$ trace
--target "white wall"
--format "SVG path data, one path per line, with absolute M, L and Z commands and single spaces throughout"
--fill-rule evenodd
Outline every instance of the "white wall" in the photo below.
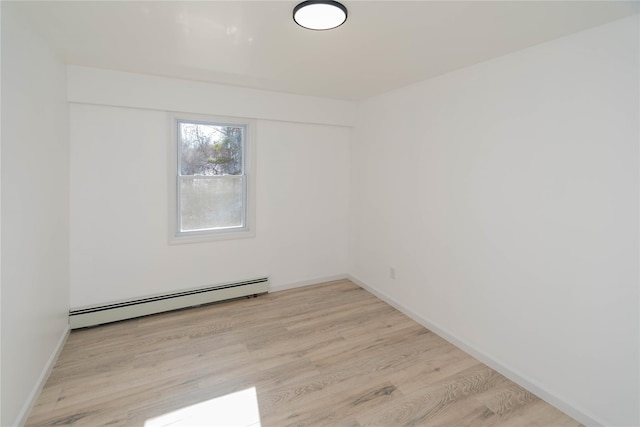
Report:
M 261 119 L 349 126 L 353 125 L 355 117 L 355 106 L 353 102 L 274 92 L 211 83 L 207 83 L 155 76 L 76 66 L 68 66 L 68 98 L 70 102 L 171 111 L 224 114 L 228 116 L 247 117 Z
M 639 264 L 638 236 L 639 74 L 638 16 L 634 16 L 363 101 L 352 156 L 351 275 L 422 321 L 585 422 L 621 426 L 639 425 Z M 389 267 L 396 268 L 396 280 L 389 278 Z
M 246 89 L 164 79 L 169 84 L 156 86 L 152 96 L 139 98 L 132 109 L 130 98 L 121 97 L 122 106 L 112 106 L 119 101 L 113 98 L 110 87 L 127 85 L 141 93 L 140 87 L 155 83 L 156 77 L 136 75 L 70 67 L 69 88 L 77 87 L 79 82 L 99 77 L 102 82 L 103 94 L 88 91 L 90 99 L 71 89 L 71 251 L 71 306 L 76 307 L 188 288 L 269 275 L 273 290 L 347 275 L 347 263 L 350 127 L 317 123 L 296 123 L 285 121 L 297 111 L 295 119 L 302 119 L 316 109 L 326 110 L 318 120 L 331 121 L 329 117 L 339 117 L 340 108 L 353 118 L 353 103 L 254 91 L 253 102 L 247 102 L 247 116 L 269 115 L 270 119 L 257 120 L 256 156 L 257 166 L 256 207 L 257 221 L 255 238 L 203 243 L 169 245 L 168 240 L 168 152 L 171 114 L 163 110 L 171 109 L 175 88 L 191 86 L 193 91 L 183 91 L 176 108 L 194 113 L 230 115 L 220 97 L 244 96 Z M 241 116 L 240 106 L 236 105 L 234 113 Z M 93 105 L 88 103 L 107 103 L 112 105 Z M 199 92 L 207 99 L 198 98 Z
M 2 332 L 2 366 L 1 370 L 2 414 L 0 424 L 7 426 L 21 423 L 67 331 L 67 317 L 69 306 L 69 181 L 68 106 L 66 100 L 66 82 L 65 67 L 40 38 L 33 33 L 12 8 L 11 3 L 2 2 L 2 134 L 2 278 Z

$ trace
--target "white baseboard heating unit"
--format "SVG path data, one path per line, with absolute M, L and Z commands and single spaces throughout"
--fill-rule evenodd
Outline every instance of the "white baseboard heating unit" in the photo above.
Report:
M 198 288 L 118 302 L 101 305 L 89 306 L 70 310 L 69 314 L 70 328 L 74 329 L 92 326 L 174 310 L 221 301 L 267 293 L 269 283 L 266 277 L 237 282 Z

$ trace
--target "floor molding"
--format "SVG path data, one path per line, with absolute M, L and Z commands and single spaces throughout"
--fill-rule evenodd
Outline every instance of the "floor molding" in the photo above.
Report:
M 314 285 L 333 281 L 346 279 L 349 277 L 345 274 L 340 274 L 342 275 L 327 276 L 296 282 L 291 282 L 286 284 L 274 285 L 276 286 L 270 284 L 269 292 L 277 292 L 285 290 Z
M 21 410 L 14 424 L 16 426 L 21 427 L 25 424 L 30 413 L 48 379 L 69 335 L 71 330 L 69 326 L 67 326 L 58 341 L 55 348 L 44 367 L 33 388 Z
M 586 413 L 588 411 L 581 410 L 570 404 L 565 400 L 550 392 L 531 379 L 511 368 L 506 364 L 494 359 L 433 322 L 414 312 L 386 294 L 369 285 L 363 281 L 351 275 L 347 275 L 347 279 L 379 298 L 431 331 L 472 356 L 517 384 L 528 390 L 546 402 L 587 426 L 600 427 L 607 425 Z
M 523 389 L 433 333 L 429 333 L 419 324 L 351 281 L 339 280 L 226 304 L 175 311 L 168 315 L 144 317 L 136 321 L 115 323 L 108 327 L 72 332 L 27 422 L 34 426 L 81 424 L 85 426 L 106 426 L 120 421 L 132 426 L 141 426 L 145 423 L 195 425 L 199 419 L 209 425 L 228 425 L 235 420 L 244 425 L 282 426 L 291 424 L 312 426 L 327 425 L 474 425 L 488 422 L 497 427 L 519 425 L 578 425 L 566 415 L 544 402 L 529 396 Z M 239 405 L 233 404 L 239 396 L 249 397 Z M 134 357 L 138 363 L 121 363 Z M 51 406 L 58 398 L 63 404 Z M 203 409 L 195 413 L 185 408 Z M 206 412 L 206 420 L 197 416 Z

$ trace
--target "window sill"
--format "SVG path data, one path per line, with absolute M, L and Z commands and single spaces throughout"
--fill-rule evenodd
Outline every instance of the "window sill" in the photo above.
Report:
M 171 245 L 214 242 L 250 238 L 255 237 L 255 232 L 250 230 L 243 231 L 228 231 L 208 233 L 197 233 L 174 236 L 170 236 L 169 241 L 170 246 Z

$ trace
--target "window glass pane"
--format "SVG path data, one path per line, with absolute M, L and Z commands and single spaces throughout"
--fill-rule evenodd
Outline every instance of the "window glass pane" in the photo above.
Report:
M 207 176 L 224 175 L 243 175 L 243 169 L 243 126 L 205 124 L 199 123 L 179 122 L 180 142 L 180 175 L 203 175 Z
M 180 177 L 180 204 L 181 232 L 189 231 L 224 228 L 243 226 L 244 176 L 227 176 L 214 178 Z

